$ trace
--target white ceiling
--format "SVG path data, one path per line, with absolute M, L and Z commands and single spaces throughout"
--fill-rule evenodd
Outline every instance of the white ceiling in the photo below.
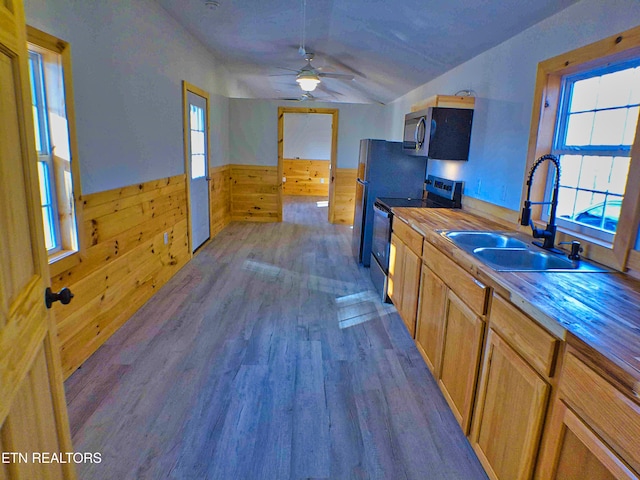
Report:
M 359 103 L 388 103 L 473 57 L 576 2 L 571 0 L 306 0 L 306 50 L 315 53 L 314 66 L 325 72 L 354 74 L 354 80 L 325 78 L 313 94 L 325 101 Z M 306 64 L 298 50 L 302 39 L 303 11 L 304 0 L 219 0 L 218 8 L 208 8 L 203 0 L 157 0 L 161 6 L 198 39 L 258 98 L 295 98 L 302 93 L 295 81 L 295 73 L 282 68 L 297 70 Z M 286 76 L 269 76 L 287 73 L 293 74 Z

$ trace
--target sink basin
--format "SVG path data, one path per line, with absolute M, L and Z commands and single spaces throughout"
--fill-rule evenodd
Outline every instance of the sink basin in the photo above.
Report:
M 525 271 L 570 272 L 608 272 L 608 270 L 597 266 L 585 260 L 580 260 L 575 262 L 560 254 L 546 251 L 532 245 L 527 238 L 516 232 L 482 231 L 442 231 L 439 233 L 460 248 L 471 254 L 495 270 L 508 272 Z
M 471 250 L 482 247 L 497 248 L 526 248 L 527 244 L 523 241 L 519 239 L 502 232 L 484 231 L 451 231 L 443 234 L 460 247 L 467 250 Z
M 575 262 L 563 256 L 539 250 L 535 250 L 527 248 L 477 248 L 473 250 L 473 254 L 492 268 L 498 271 L 551 271 L 574 272 L 605 272 L 608 271 L 583 260 Z

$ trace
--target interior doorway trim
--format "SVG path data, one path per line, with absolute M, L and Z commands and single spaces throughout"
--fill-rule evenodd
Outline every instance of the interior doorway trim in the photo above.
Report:
M 188 246 L 191 256 L 193 256 L 193 235 L 191 195 L 191 179 L 189 131 L 189 103 L 188 96 L 189 92 L 204 98 L 206 101 L 205 118 L 206 140 L 206 158 L 205 173 L 208 184 L 210 181 L 210 152 L 211 148 L 210 131 L 210 96 L 208 92 L 184 80 L 183 79 L 182 85 L 183 117 L 183 146 L 185 173 L 186 191 Z M 207 207 L 209 219 L 209 230 L 211 233 L 211 214 L 210 189 L 208 186 L 209 198 Z M 201 247 L 207 244 L 211 239 L 211 237 L 201 245 Z
M 283 211 L 283 195 L 284 159 L 284 115 L 287 113 L 296 114 L 327 114 L 332 115 L 332 124 L 330 170 L 328 213 L 328 221 L 334 224 L 334 211 L 335 183 L 337 163 L 338 125 L 339 110 L 330 108 L 289 107 L 281 105 L 278 109 L 278 176 L 279 180 L 278 199 L 279 218 L 282 219 Z

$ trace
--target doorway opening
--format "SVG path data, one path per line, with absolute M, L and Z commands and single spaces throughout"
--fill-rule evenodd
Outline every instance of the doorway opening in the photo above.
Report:
M 336 164 L 338 118 L 338 109 L 326 109 L 279 107 L 278 128 L 278 163 L 279 175 L 282 179 L 282 187 L 280 191 L 282 214 L 285 221 L 295 220 L 297 210 L 311 208 L 312 204 L 323 212 L 322 216 L 332 222 L 332 199 L 334 175 Z

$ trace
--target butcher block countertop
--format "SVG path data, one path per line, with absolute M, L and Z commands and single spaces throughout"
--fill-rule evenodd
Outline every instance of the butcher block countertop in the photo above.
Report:
M 406 222 L 432 244 L 466 270 L 524 311 L 555 335 L 562 338 L 588 358 L 592 366 L 629 395 L 640 401 L 640 281 L 619 273 L 498 272 L 456 246 L 440 234 L 440 230 L 479 230 L 508 231 L 504 226 L 462 210 L 411 208 L 393 208 L 394 214 Z

